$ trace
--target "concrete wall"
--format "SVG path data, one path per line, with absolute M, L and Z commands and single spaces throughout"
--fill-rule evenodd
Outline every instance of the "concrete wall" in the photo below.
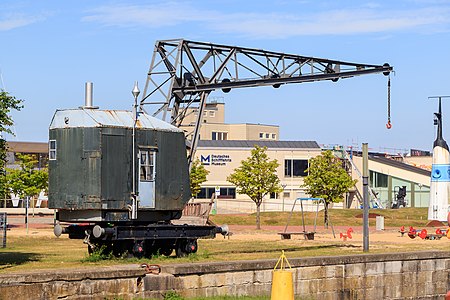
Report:
M 0 275 L 0 299 L 112 299 L 116 297 L 127 299 L 142 297 L 153 297 L 162 298 L 166 292 L 174 290 L 184 297 L 226 295 L 270 295 L 273 269 L 277 260 L 258 260 L 252 261 L 195 263 L 187 264 L 167 265 L 162 267 L 162 273 L 158 275 L 147 274 L 137 266 L 119 266 L 89 270 L 77 270 L 51 271 L 36 273 Z M 302 299 L 442 299 L 450 287 L 450 252 L 418 252 L 411 253 L 375 254 L 328 257 L 298 258 L 289 259 L 293 273 L 295 294 Z

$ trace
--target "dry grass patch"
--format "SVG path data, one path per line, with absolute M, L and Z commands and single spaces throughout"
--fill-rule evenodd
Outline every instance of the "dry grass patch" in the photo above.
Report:
M 385 220 L 385 226 L 388 227 L 414 226 L 415 227 L 425 226 L 428 222 L 427 217 L 428 208 L 403 208 L 399 209 L 370 209 L 369 214 L 384 216 Z M 329 212 L 333 226 L 363 226 L 362 214 L 364 212 L 360 209 L 330 209 Z M 255 225 L 255 214 L 248 214 L 244 215 L 213 215 L 209 217 L 214 223 L 219 224 L 248 225 Z M 291 212 L 261 212 L 261 224 L 267 226 L 285 226 Z M 305 225 L 313 225 L 316 218 L 316 212 L 304 212 Z M 302 219 L 301 212 L 294 212 L 291 217 L 290 224 L 302 224 Z M 319 211 L 317 219 L 317 225 L 323 225 L 324 215 L 324 211 Z M 376 218 L 370 218 L 369 221 L 370 226 L 375 226 Z

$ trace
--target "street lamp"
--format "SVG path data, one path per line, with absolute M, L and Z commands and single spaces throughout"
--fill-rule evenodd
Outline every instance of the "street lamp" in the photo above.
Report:
M 132 112 L 133 116 L 132 141 L 132 181 L 133 179 L 132 186 L 132 204 L 131 219 L 137 219 L 137 212 L 138 204 L 137 197 L 138 197 L 136 189 L 136 159 L 137 155 L 136 146 L 136 126 L 139 114 L 137 108 L 138 107 L 137 103 L 137 99 L 140 93 L 138 86 L 138 82 L 136 80 L 132 93 L 134 100 L 133 110 Z

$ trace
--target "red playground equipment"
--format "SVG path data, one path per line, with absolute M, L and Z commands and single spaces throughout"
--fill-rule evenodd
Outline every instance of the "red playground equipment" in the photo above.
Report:
M 340 236 L 340 238 L 344 239 L 343 240 L 343 241 L 347 241 L 347 237 L 348 239 L 352 239 L 352 234 L 353 230 L 352 228 L 348 228 L 347 232 L 346 233 L 342 233 L 341 231 Z
M 439 228 L 435 230 L 435 233 L 428 233 L 426 229 L 414 229 L 411 225 L 409 229 L 408 236 L 412 239 L 416 238 L 414 237 L 419 237 L 422 239 L 432 240 L 436 240 L 440 239 L 445 236 L 450 239 L 450 228 L 446 230 L 443 230 Z M 402 229 L 402 227 L 404 232 L 404 228 L 403 225 L 400 229 L 400 234 L 401 232 L 403 237 Z

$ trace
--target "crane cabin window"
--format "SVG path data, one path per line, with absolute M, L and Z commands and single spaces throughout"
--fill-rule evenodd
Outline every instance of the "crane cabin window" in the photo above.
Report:
M 56 160 L 56 151 L 57 145 L 56 140 L 49 140 L 49 160 Z
M 155 156 L 155 152 L 151 150 L 142 150 L 142 148 L 139 152 L 140 166 L 140 181 L 153 181 L 154 179 Z

